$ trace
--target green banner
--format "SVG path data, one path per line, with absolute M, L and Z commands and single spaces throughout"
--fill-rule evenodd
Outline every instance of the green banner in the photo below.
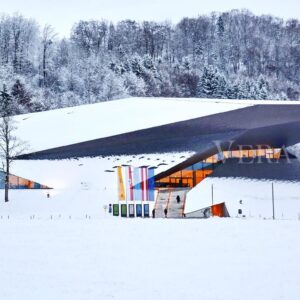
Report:
M 125 204 L 121 204 L 121 217 L 127 217 L 127 205 Z
M 113 204 L 113 216 L 119 216 L 119 204 Z

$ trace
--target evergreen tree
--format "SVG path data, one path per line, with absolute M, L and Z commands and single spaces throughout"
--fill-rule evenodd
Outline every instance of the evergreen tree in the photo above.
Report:
M 215 93 L 216 98 L 227 98 L 226 96 L 228 88 L 228 84 L 225 78 L 225 77 L 220 74 L 217 74 L 217 82 L 218 82 L 216 94 Z
M 226 93 L 227 98 L 230 99 L 241 99 L 240 90 L 240 89 L 238 84 L 233 84 L 233 85 L 228 87 Z
M 13 100 L 11 96 L 8 92 L 6 86 L 7 85 L 3 85 L 3 89 L 0 92 L 0 110 L 1 117 L 8 117 L 14 114 L 15 112 L 14 106 L 13 104 Z
M 243 81 L 235 84 L 238 85 L 238 93 L 237 98 L 240 99 L 250 99 L 250 85 L 249 81 Z
M 249 88 L 249 99 L 255 100 L 259 100 L 260 99 L 260 95 L 257 85 L 253 82 L 251 82 Z
M 17 107 L 18 112 L 26 112 L 30 111 L 31 107 L 31 98 L 30 94 L 26 91 L 24 84 L 23 85 L 19 79 L 18 78 L 12 88 L 11 94 L 15 103 L 17 106 Z
M 258 99 L 263 100 L 264 100 L 268 99 L 269 95 L 269 85 L 267 81 L 262 77 L 259 77 L 257 84 L 258 95 Z
M 214 94 L 215 95 L 217 88 L 217 83 L 215 74 L 216 74 L 215 70 L 214 70 L 211 68 L 204 67 L 204 70 L 199 82 L 198 87 L 198 96 L 201 97 L 213 98 Z
M 131 59 L 131 69 L 134 74 L 138 77 L 142 77 L 143 73 L 144 73 L 144 69 L 143 64 L 140 57 L 136 55 Z
M 149 54 L 148 54 L 144 56 L 143 59 L 143 66 L 147 69 L 153 71 L 153 72 L 156 71 L 156 70 L 153 60 Z
M 223 37 L 225 31 L 224 22 L 222 16 L 219 16 L 217 23 L 217 32 L 220 37 Z
M 213 98 L 226 98 L 226 94 L 228 87 L 227 88 L 227 83 L 224 77 L 219 73 L 217 69 L 214 69 L 210 67 L 205 67 L 202 75 L 199 82 L 198 87 L 198 96 L 200 97 Z
M 190 57 L 184 57 L 182 61 L 182 67 L 184 71 L 190 71 L 192 69 L 192 65 Z
M 199 76 L 193 72 L 183 72 L 185 73 L 179 75 L 176 80 L 179 87 L 179 95 L 177 96 L 184 97 L 193 97 L 197 96 L 197 87 L 199 80 Z

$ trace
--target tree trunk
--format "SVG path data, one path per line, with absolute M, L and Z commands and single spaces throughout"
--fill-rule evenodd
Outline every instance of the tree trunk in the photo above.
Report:
M 9 181 L 8 176 L 6 176 L 5 181 L 5 202 L 8 202 L 9 200 L 8 196 L 9 186 Z
M 7 160 L 5 179 L 5 202 L 8 202 L 9 200 L 9 161 Z
M 5 202 L 8 202 L 9 200 L 9 195 L 8 197 L 9 189 L 9 179 L 10 165 L 10 161 L 9 157 L 10 153 L 9 146 L 10 141 L 9 138 L 9 126 L 7 122 L 6 121 L 5 128 L 5 134 L 6 148 L 5 161 L 6 159 L 5 182 Z
M 47 75 L 46 66 L 46 60 L 47 50 L 47 46 L 48 45 L 44 44 L 43 53 L 43 63 L 42 61 L 43 69 L 43 87 L 47 86 L 46 85 L 46 79 Z M 47 41 L 46 42 L 47 44 Z

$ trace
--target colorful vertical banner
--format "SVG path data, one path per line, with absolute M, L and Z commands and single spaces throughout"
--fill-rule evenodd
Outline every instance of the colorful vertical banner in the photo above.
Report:
M 136 204 L 136 216 L 138 217 L 142 217 L 142 213 L 143 209 L 142 208 L 142 204 Z
M 150 168 L 149 170 L 148 168 L 148 201 L 154 201 L 155 182 L 154 177 L 154 168 Z
M 128 171 L 126 171 L 128 178 L 128 180 L 126 176 L 126 181 L 131 182 L 131 186 L 126 187 L 126 194 L 129 195 L 126 200 L 147 201 L 154 201 L 155 182 L 154 177 L 154 168 L 147 169 L 147 167 L 133 168 L 130 167 Z
M 127 217 L 127 204 L 121 204 L 121 217 Z
M 125 196 L 125 191 L 123 178 L 122 171 L 122 167 L 120 166 L 117 167 L 118 183 L 118 196 L 120 201 L 122 201 L 126 199 Z
M 141 175 L 140 168 L 134 168 L 133 171 L 133 177 L 134 187 L 133 185 L 134 200 L 142 200 L 142 196 L 141 181 Z
M 147 167 L 141 167 L 141 181 L 142 197 L 141 201 L 147 201 L 148 195 L 148 171 Z
M 113 216 L 119 216 L 119 204 L 113 204 Z
M 133 168 L 131 167 L 129 167 L 129 172 L 130 188 L 130 200 L 132 201 L 134 200 L 133 187 Z
M 149 205 L 150 204 L 144 204 L 144 217 L 146 218 L 150 216 Z
M 126 193 L 126 197 L 127 201 L 132 201 L 134 200 L 133 189 L 133 183 L 132 168 L 131 166 L 127 166 L 125 167 L 125 171 Z
M 134 204 L 129 204 L 129 217 L 133 218 L 134 216 L 135 218 L 135 208 Z

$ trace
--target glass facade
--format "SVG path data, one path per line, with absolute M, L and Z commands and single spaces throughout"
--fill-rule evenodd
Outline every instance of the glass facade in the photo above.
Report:
M 174 187 L 178 187 L 193 188 L 208 176 L 212 174 L 217 165 L 222 164 L 223 159 L 238 158 L 238 159 L 245 158 L 253 158 L 260 157 L 270 159 L 279 159 L 281 154 L 281 149 L 272 149 L 258 149 L 242 150 L 224 151 L 220 153 L 213 155 L 186 168 L 182 170 L 176 172 L 166 177 L 156 181 L 156 187 L 159 188 Z

